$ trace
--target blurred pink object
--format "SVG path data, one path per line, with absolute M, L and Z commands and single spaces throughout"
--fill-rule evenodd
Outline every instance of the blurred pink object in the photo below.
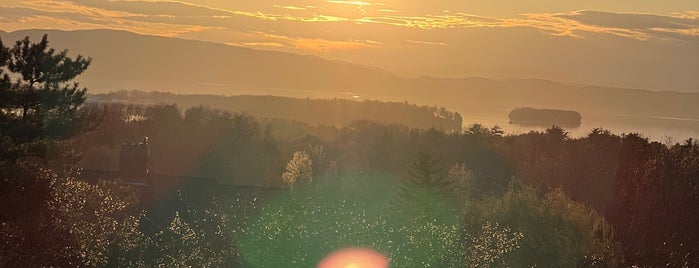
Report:
M 318 264 L 317 268 L 388 268 L 389 260 L 384 256 L 382 254 L 370 249 L 358 248 L 347 248 L 334 252 L 326 257 Z

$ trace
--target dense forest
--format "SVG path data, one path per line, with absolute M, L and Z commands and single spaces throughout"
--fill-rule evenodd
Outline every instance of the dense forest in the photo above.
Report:
M 0 82 L 0 176 L 0 267 L 154 267 L 312 267 L 333 251 L 350 247 L 371 248 L 389 257 L 392 267 L 602 267 L 650 266 L 691 267 L 699 265 L 699 231 L 695 227 L 699 213 L 699 144 L 691 139 L 675 144 L 660 144 L 633 133 L 618 135 L 602 129 L 594 129 L 584 138 L 570 138 L 560 126 L 520 135 L 505 135 L 499 128 L 474 124 L 461 131 L 448 131 L 361 120 L 342 125 L 305 124 L 285 119 L 265 119 L 204 106 L 86 104 L 86 91 L 71 82 L 90 65 L 90 59 L 72 58 L 48 48 L 46 38 L 35 44 L 26 39 L 0 51 L 0 59 L 9 74 Z M 81 179 L 85 168 L 113 170 L 114 152 L 121 144 L 139 141 L 147 136 L 150 149 L 149 173 L 197 179 L 152 181 L 144 185 L 129 184 L 111 176 L 97 181 Z
M 233 112 L 242 112 L 261 117 L 281 119 L 292 119 L 311 124 L 342 126 L 358 120 L 371 119 L 372 121 L 399 124 L 417 128 L 434 128 L 446 131 L 460 131 L 462 126 L 462 119 L 459 113 L 448 111 L 444 107 L 430 106 L 420 106 L 403 102 L 386 102 L 365 100 L 361 101 L 342 99 L 303 99 L 273 96 L 233 96 L 182 94 L 159 92 L 123 91 L 101 94 L 95 94 L 88 96 L 88 102 L 134 104 L 175 104 L 184 108 L 203 106 Z

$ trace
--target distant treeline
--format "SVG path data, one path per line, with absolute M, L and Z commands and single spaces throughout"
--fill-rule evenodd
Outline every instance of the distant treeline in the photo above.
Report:
M 358 101 L 343 99 L 305 99 L 271 96 L 253 96 L 249 95 L 237 96 L 203 95 L 188 95 L 158 92 L 121 91 L 111 93 L 90 95 L 89 100 L 100 102 L 113 102 L 137 104 L 176 104 L 181 107 L 204 106 L 234 112 L 243 112 L 262 117 L 272 118 L 291 119 L 313 124 L 342 126 L 354 121 L 363 120 L 399 124 L 417 128 L 434 128 L 445 131 L 461 131 L 462 118 L 459 113 L 449 111 L 442 107 L 432 106 L 420 106 L 404 102 Z
M 548 127 L 552 126 L 571 127 L 575 128 L 580 126 L 582 117 L 581 114 L 575 111 L 547 109 L 540 109 L 525 107 L 517 108 L 511 111 L 508 116 L 511 123 L 526 125 L 531 125 Z

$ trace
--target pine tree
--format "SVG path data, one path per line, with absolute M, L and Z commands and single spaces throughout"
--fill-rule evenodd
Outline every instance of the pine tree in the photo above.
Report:
M 399 209 L 404 211 L 409 217 L 436 216 L 442 212 L 450 210 L 450 205 L 453 198 L 452 184 L 444 173 L 440 165 L 440 161 L 434 157 L 432 153 L 420 152 L 410 171 L 408 171 L 400 188 L 400 194 Z
M 45 34 L 39 43 L 32 43 L 28 36 L 16 42 L 12 48 L 0 47 L 0 62 L 12 75 L 3 74 L 0 80 L 0 111 L 2 111 L 2 122 L 0 130 L 18 142 L 26 142 L 44 138 L 63 138 L 71 135 L 75 125 L 76 112 L 86 97 L 86 90 L 72 80 L 85 71 L 91 62 L 91 58 L 85 58 L 79 55 L 75 58 L 68 57 L 68 50 L 58 52 L 54 49 L 48 47 L 48 38 Z M 13 82 L 9 77 L 17 77 Z

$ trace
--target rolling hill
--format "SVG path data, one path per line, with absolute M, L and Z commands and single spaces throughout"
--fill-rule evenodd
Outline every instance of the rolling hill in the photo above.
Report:
M 463 113 L 484 110 L 508 110 L 521 106 L 575 110 L 585 114 L 605 114 L 679 118 L 693 120 L 699 118 L 699 93 L 684 93 L 665 91 L 654 91 L 565 84 L 551 81 L 530 79 L 498 80 L 479 78 L 448 79 L 433 77 L 405 77 L 380 69 L 296 54 L 258 50 L 207 42 L 152 36 L 109 30 L 58 31 L 54 30 L 25 30 L 0 34 L 6 45 L 27 35 L 36 40 L 46 32 L 52 47 L 69 50 L 95 59 L 88 71 L 77 79 L 95 93 L 122 90 L 167 91 L 177 93 L 203 93 L 229 95 L 275 95 L 297 97 L 332 97 L 402 101 L 431 105 L 436 104 Z

